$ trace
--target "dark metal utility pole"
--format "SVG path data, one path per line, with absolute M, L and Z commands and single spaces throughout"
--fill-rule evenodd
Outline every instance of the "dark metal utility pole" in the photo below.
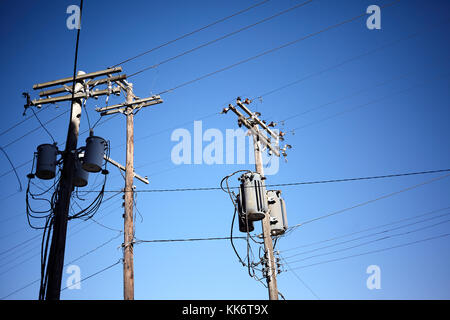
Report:
M 85 80 L 92 79 L 99 76 L 121 72 L 123 68 L 114 68 L 87 74 L 81 71 L 78 72 L 76 77 L 66 78 L 34 85 L 33 89 L 37 90 L 63 84 L 63 88 L 54 89 L 40 92 L 40 96 L 48 96 L 46 98 L 29 101 L 26 107 L 40 106 L 44 104 L 65 101 L 72 101 L 70 119 L 65 149 L 62 155 L 63 164 L 60 181 L 58 185 L 57 196 L 52 218 L 53 220 L 53 229 L 50 249 L 47 266 L 43 281 L 46 286 L 42 288 L 39 297 L 40 299 L 53 300 L 59 300 L 63 270 L 68 217 L 71 197 L 73 189 L 73 174 L 74 172 L 79 130 L 83 99 L 103 95 L 116 94 L 120 93 L 120 89 L 116 87 L 105 90 L 87 90 L 90 82 Z M 49 97 L 50 94 L 66 92 L 70 90 L 72 94 L 53 97 Z M 69 87 L 64 84 L 75 80 L 75 86 Z M 110 80 L 102 80 L 102 84 Z
M 58 198 L 54 212 L 54 221 L 53 232 L 47 267 L 48 279 L 45 300 L 60 300 L 60 294 L 63 269 L 66 241 L 67 225 L 70 203 L 73 187 L 73 176 L 78 138 L 82 108 L 82 100 L 78 98 L 73 100 L 71 110 L 70 120 L 64 153 L 63 154 L 63 166 L 61 174 L 61 181 L 59 185 Z M 84 88 L 79 81 L 75 84 L 74 93 L 80 92 Z M 78 75 L 84 74 L 84 72 L 78 72 Z

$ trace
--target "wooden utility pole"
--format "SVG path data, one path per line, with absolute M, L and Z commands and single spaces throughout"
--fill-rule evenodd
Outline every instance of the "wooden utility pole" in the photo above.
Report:
M 125 182 L 125 194 L 124 196 L 125 200 L 124 209 L 125 207 L 124 218 L 124 244 L 123 253 L 124 257 L 123 266 L 124 294 L 124 300 L 134 300 L 134 265 L 133 250 L 134 236 L 133 213 L 133 204 L 134 192 L 133 188 L 134 168 L 134 118 L 133 107 L 131 106 L 134 99 L 133 94 L 132 84 L 128 82 L 126 102 L 130 106 L 125 109 L 126 119 L 126 159 Z
M 243 102 L 239 97 L 236 104 L 249 116 L 245 117 L 234 105 L 230 104 L 227 108 L 223 109 L 222 113 L 226 113 L 230 110 L 237 114 L 239 126 L 244 125 L 252 133 L 254 146 L 255 162 L 255 170 L 262 178 L 262 184 L 265 185 L 264 178 L 265 180 L 262 157 L 262 148 L 265 147 L 275 156 L 280 157 L 280 151 L 283 156 L 286 156 L 286 149 L 291 147 L 288 145 L 281 149 L 278 145 L 272 146 L 272 137 L 277 144 L 281 140 L 283 140 L 283 135 L 280 131 L 279 135 L 268 127 L 276 125 L 273 122 L 268 125 L 263 121 L 258 118 L 259 113 L 253 113 L 245 104 L 250 105 L 251 101 L 247 99 Z M 267 271 L 266 278 L 269 295 L 269 300 L 278 300 L 277 275 L 277 270 L 273 250 L 273 243 L 271 235 L 270 219 L 270 215 L 266 214 L 262 221 L 262 234 L 264 241 L 266 268 Z M 268 138 L 259 131 L 260 126 L 271 138 Z
M 123 264 L 124 300 L 134 300 L 134 257 L 133 253 L 134 239 L 134 222 L 133 218 L 134 200 L 134 193 L 133 178 L 135 177 L 148 185 L 148 180 L 138 175 L 134 172 L 134 113 L 136 109 L 158 104 L 163 102 L 160 96 L 153 96 L 148 98 L 140 99 L 134 95 L 132 83 L 125 82 L 119 81 L 115 82 L 123 89 L 126 90 L 126 102 L 119 104 L 95 109 L 103 116 L 109 115 L 117 113 L 123 113 L 126 117 L 126 163 L 125 167 L 110 159 L 106 160 L 122 170 L 125 169 L 124 207 L 124 232 L 123 255 Z
M 271 236 L 270 219 L 269 214 L 266 214 L 262 221 L 262 233 L 264 241 L 265 256 L 267 263 L 267 274 L 266 278 L 269 294 L 269 300 L 278 300 L 278 292 L 276 274 L 277 276 L 277 270 L 273 250 L 273 242 Z M 260 174 L 261 177 L 264 177 L 263 163 L 262 161 L 261 144 L 258 137 L 260 135 L 253 135 L 254 150 L 255 160 L 255 171 Z M 254 130 L 259 133 L 258 125 L 254 125 Z M 266 181 L 262 180 L 263 187 Z
M 39 295 L 39 299 L 54 300 L 59 300 L 63 270 L 68 218 L 69 214 L 71 196 L 73 189 L 73 176 L 77 154 L 77 148 L 81 114 L 82 112 L 82 99 L 120 93 L 120 89 L 116 87 L 112 87 L 106 90 L 89 90 L 89 83 L 84 80 L 91 80 L 97 77 L 121 72 L 122 68 L 119 67 L 90 73 L 78 72 L 75 78 L 70 77 L 34 85 L 33 88 L 35 90 L 47 88 L 59 85 L 63 85 L 63 87 L 40 92 L 40 96 L 48 96 L 46 98 L 31 100 L 28 94 L 24 94 L 27 98 L 27 103 L 24 108 L 40 106 L 44 104 L 66 101 L 72 101 L 71 108 L 70 119 L 66 141 L 65 149 L 62 154 L 63 166 L 60 181 L 58 187 L 57 199 L 53 211 L 52 222 L 53 226 L 52 237 L 46 270 Z M 91 88 L 99 84 L 110 83 L 110 80 L 103 79 L 91 84 Z M 49 97 L 54 94 L 67 92 L 71 93 L 68 95 Z M 74 89 L 64 84 L 75 81 Z

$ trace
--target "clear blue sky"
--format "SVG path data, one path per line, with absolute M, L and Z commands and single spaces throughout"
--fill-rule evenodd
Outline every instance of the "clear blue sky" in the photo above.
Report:
M 194 120 L 218 112 L 237 96 L 255 97 L 310 75 L 308 79 L 266 96 L 252 104 L 264 119 L 279 121 L 320 106 L 324 106 L 286 121 L 287 139 L 292 146 L 287 163 L 280 161 L 280 173 L 268 177 L 267 184 L 366 176 L 448 168 L 450 163 L 449 140 L 450 136 L 448 15 L 449 1 L 404 1 L 381 10 L 381 30 L 367 30 L 367 16 L 163 95 L 164 103 L 141 111 L 135 118 L 135 166 L 138 173 L 149 176 L 150 186 L 135 182 L 138 190 L 186 187 L 216 187 L 224 176 L 239 169 L 254 169 L 252 164 L 174 165 L 169 157 L 175 144 L 170 138 L 174 128 L 184 128 L 193 133 Z M 100 70 L 252 5 L 257 1 L 169 1 L 85 1 L 79 47 L 78 69 L 87 72 Z M 322 299 L 450 299 L 450 240 L 445 237 L 391 250 L 297 269 L 296 274 Z M 32 90 L 32 84 L 72 76 L 76 31 L 66 28 L 66 9 L 72 1 L 4 1 L 0 4 L 2 49 L 0 53 L 3 75 L 0 88 L 4 113 L 0 120 L 2 131 L 21 120 L 24 101 L 20 93 Z M 250 278 L 235 256 L 228 240 L 199 242 L 139 244 L 135 246 L 135 299 L 267 299 L 267 291 L 261 284 Z M 390 1 L 350 0 L 346 1 L 316 0 L 305 6 L 131 78 L 137 95 L 144 97 L 160 92 L 363 13 L 370 4 L 384 5 Z M 136 237 L 144 240 L 229 236 L 233 207 L 227 195 L 219 190 L 170 193 L 138 193 L 137 200 L 138 215 L 136 221 Z M 280 251 L 385 224 L 449 206 L 450 178 L 445 178 L 406 192 L 297 228 L 277 243 Z M 39 278 L 40 232 L 28 227 L 25 211 L 25 191 L 20 192 L 16 178 L 7 160 L 2 153 L 0 232 L 0 297 L 5 296 Z M 289 223 L 293 225 L 439 177 L 442 173 L 380 180 L 283 187 Z M 303 255 L 329 254 L 290 264 L 294 268 L 450 233 L 448 209 L 432 215 L 437 219 Z M 124 73 L 132 73 L 300 3 L 293 0 L 272 1 L 124 65 Z M 122 299 L 122 266 L 118 265 L 81 283 L 81 290 L 64 290 L 61 299 Z M 118 234 L 92 222 L 70 221 L 65 261 L 70 261 L 96 248 Z M 82 279 L 120 260 L 122 238 L 118 237 L 101 248 L 77 261 Z M 30 160 L 38 144 L 52 142 L 45 130 L 40 129 L 4 148 L 16 167 Z M 124 164 L 125 117 L 116 117 L 97 128 L 94 133 L 112 141 L 111 157 Z M 291 271 L 278 276 L 279 289 L 287 299 L 316 299 Z M 121 198 L 117 197 L 102 205 L 95 218 L 110 229 L 123 229 Z M 224 132 L 237 127 L 234 114 L 203 118 L 203 130 L 214 128 Z M 40 125 L 33 117 L 0 137 L 0 146 L 4 146 Z M 46 125 L 56 141 L 64 143 L 67 130 L 67 114 Z M 377 264 L 381 270 L 381 290 L 368 290 L 366 268 Z M 36 283 L 6 299 L 37 299 L 40 284 Z M 44 122 L 67 110 L 69 103 L 61 103 L 58 108 L 52 105 L 38 116 Z M 123 187 L 123 180 L 116 169 L 111 167 L 106 189 L 117 190 Z M 383 236 L 426 227 L 420 231 L 332 253 Z M 91 123 L 99 118 L 94 109 L 105 104 L 104 98 L 88 100 L 87 107 Z M 24 190 L 31 163 L 17 168 Z M 100 180 L 91 174 L 87 190 L 94 189 Z M 306 250 L 302 248 L 282 253 L 285 257 Z M 120 103 L 125 97 L 112 97 L 109 103 Z M 83 112 L 81 130 L 89 128 Z M 242 242 L 236 247 L 243 255 L 245 250 Z M 36 235 L 34 240 L 12 248 Z M 85 134 L 80 137 L 79 145 L 84 144 Z M 49 186 L 49 182 L 36 182 L 42 186 Z

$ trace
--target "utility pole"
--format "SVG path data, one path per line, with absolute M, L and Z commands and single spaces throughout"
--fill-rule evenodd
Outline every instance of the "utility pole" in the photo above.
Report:
M 63 270 L 68 217 L 71 197 L 73 189 L 73 174 L 74 172 L 80 122 L 82 107 L 82 99 L 103 95 L 116 94 L 120 93 L 120 89 L 111 87 L 106 90 L 89 90 L 89 82 L 82 81 L 104 75 L 109 75 L 113 73 L 121 72 L 123 68 L 114 68 L 87 74 L 79 70 L 75 79 L 75 87 L 69 87 L 65 84 L 74 80 L 70 77 L 34 85 L 32 89 L 36 90 L 51 87 L 57 85 L 63 85 L 63 87 L 56 89 L 41 92 L 39 96 L 47 96 L 47 98 L 30 101 L 28 94 L 25 95 L 28 97 L 25 108 L 35 106 L 39 107 L 43 104 L 64 101 L 72 101 L 70 119 L 65 149 L 62 155 L 63 165 L 55 207 L 53 213 L 53 230 L 46 274 L 45 274 L 47 286 L 40 294 L 40 299 L 53 300 L 60 300 L 61 283 Z M 52 94 L 65 92 L 70 91 L 71 95 L 66 95 L 54 97 L 48 97 Z M 109 82 L 109 80 L 105 80 L 101 83 Z
M 58 196 L 58 201 L 55 207 L 53 233 L 51 245 L 49 254 L 47 270 L 48 274 L 48 283 L 45 300 L 60 300 L 61 283 L 63 270 L 66 240 L 67 226 L 68 216 L 71 196 L 73 188 L 73 171 L 75 158 L 76 154 L 74 152 L 77 148 L 78 138 L 82 108 L 82 100 L 78 98 L 72 101 L 70 120 L 67 136 L 65 149 L 63 155 L 63 166 L 61 174 L 61 181 Z M 77 81 L 74 89 L 74 93 L 81 91 L 83 87 L 81 83 Z M 78 75 L 84 74 L 84 72 L 78 72 Z
M 123 264 L 124 300 L 134 300 L 134 258 L 133 254 L 134 236 L 134 223 L 133 219 L 134 193 L 133 179 L 135 176 L 142 181 L 134 171 L 134 117 L 135 111 L 147 106 L 158 104 L 164 102 L 158 95 L 143 99 L 137 99 L 133 92 L 133 87 L 131 83 L 118 81 L 120 87 L 126 90 L 126 103 L 95 109 L 103 116 L 120 112 L 126 116 L 126 157 L 124 199 L 124 232 L 123 255 Z M 116 164 L 120 169 L 122 168 Z
M 270 218 L 268 213 L 262 220 L 262 234 L 264 242 L 265 254 L 267 261 L 267 277 L 266 277 L 270 300 L 278 300 L 278 294 L 277 281 L 276 277 L 277 273 L 276 265 L 273 250 L 273 242 L 271 237 Z M 264 177 L 264 173 L 262 159 L 261 148 L 261 144 L 257 136 L 253 134 L 253 138 L 255 161 L 255 171 L 261 175 L 261 177 Z M 254 130 L 259 133 L 258 125 L 254 125 Z M 265 180 L 262 180 L 263 187 L 265 184 Z
M 284 140 L 282 131 L 278 134 L 269 128 L 277 125 L 272 122 L 267 125 L 265 121 L 260 120 L 257 113 L 252 112 L 244 105 L 252 103 L 247 98 L 243 103 L 240 98 L 237 98 L 236 104 L 249 116 L 245 117 L 236 107 L 231 104 L 229 104 L 228 108 L 223 109 L 222 113 L 226 113 L 230 110 L 237 114 L 239 127 L 243 125 L 249 129 L 252 134 L 253 138 L 255 161 L 255 170 L 262 178 L 262 184 L 265 185 L 265 181 L 262 157 L 262 150 L 263 146 L 268 149 L 270 153 L 280 157 L 280 152 L 286 157 L 286 148 L 291 148 L 288 144 L 284 148 L 280 149 L 278 145 L 280 140 Z M 277 271 L 273 249 L 273 243 L 271 235 L 270 220 L 269 214 L 266 214 L 262 221 L 262 236 L 264 240 L 265 256 L 267 263 L 267 268 L 266 279 L 270 300 L 278 300 L 277 277 L 276 279 Z M 268 138 L 260 132 L 259 127 L 266 131 L 270 137 Z M 272 139 L 275 140 L 276 146 L 272 146 Z
M 133 213 L 133 202 L 134 196 L 133 183 L 134 161 L 134 117 L 133 108 L 129 106 L 125 109 L 126 115 L 126 160 L 125 183 L 125 190 L 124 235 L 124 261 L 123 266 L 124 288 L 124 300 L 134 300 L 134 267 L 133 246 L 134 236 Z M 132 84 L 128 82 L 126 101 L 130 106 L 134 100 Z

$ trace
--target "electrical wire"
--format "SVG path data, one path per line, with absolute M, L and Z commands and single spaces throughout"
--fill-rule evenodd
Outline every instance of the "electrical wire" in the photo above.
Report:
M 231 240 L 231 237 L 208 237 L 204 238 L 190 238 L 170 239 L 166 239 L 146 240 L 141 240 L 136 238 L 135 243 L 134 241 L 135 244 L 148 243 L 160 243 L 181 242 L 187 242 L 206 241 L 227 240 Z M 246 240 L 246 237 L 235 237 L 232 239 L 241 239 Z
M 33 258 L 40 254 L 38 252 L 37 254 L 33 254 L 33 255 L 24 259 L 18 263 L 7 269 L 2 271 L 0 274 L 0 276 L 8 272 L 8 271 L 16 269 L 19 266 L 29 261 Z M 82 223 L 76 224 L 74 227 L 82 226 L 81 227 L 80 229 L 70 233 L 68 236 L 69 239 L 87 228 L 95 223 L 92 220 L 91 223 L 87 225 L 85 225 Z M 23 257 L 24 256 L 30 252 L 32 252 L 38 247 L 34 247 L 29 250 L 25 252 L 24 252 L 15 258 L 14 259 L 8 258 L 8 261 L 1 266 L 3 267 L 14 262 L 19 258 Z M 105 214 L 101 217 L 101 219 L 105 218 L 108 215 L 114 212 L 115 212 L 116 209 L 114 209 Z M 109 205 L 103 208 L 103 209 L 107 209 L 116 204 L 117 202 L 116 200 Z M 14 250 L 13 253 L 18 253 L 17 250 Z M 114 197 L 118 195 L 117 193 Z M 108 199 L 104 201 L 104 202 L 108 200 Z M 34 243 L 29 243 L 32 244 Z
M 0 136 L 2 136 L 7 133 L 14 129 L 18 126 L 30 119 L 34 117 L 34 115 L 33 115 L 26 117 L 27 118 L 21 120 L 13 125 L 7 129 L 6 129 L 0 133 Z M 39 110 L 38 111 L 37 113 L 39 113 L 43 111 L 49 107 L 51 105 L 46 105 L 46 106 Z
M 384 248 L 370 251 L 356 254 L 342 257 L 323 261 L 307 265 L 299 266 L 292 269 L 292 270 L 296 270 L 319 265 L 325 264 L 327 263 L 340 261 L 356 257 L 382 252 L 394 249 L 408 246 L 428 241 L 442 238 L 450 236 L 450 233 L 446 233 L 448 234 L 443 234 L 410 242 L 405 243 L 398 245 Z
M 350 210 L 364 206 L 375 202 L 381 200 L 403 193 L 417 188 L 426 185 L 446 178 L 450 176 L 450 174 L 445 174 L 445 175 L 434 178 L 397 191 L 391 193 L 385 194 L 376 198 L 366 201 L 357 204 L 337 211 L 332 212 L 328 214 L 316 217 L 305 221 L 288 228 L 287 231 L 291 231 L 301 226 L 314 222 L 340 214 L 341 214 Z
M 450 74 L 447 70 L 447 73 L 439 74 L 439 75 L 419 84 L 414 85 L 404 89 L 393 92 L 380 98 L 375 99 L 370 101 L 339 112 L 334 114 L 315 121 L 309 123 L 299 127 L 294 128 L 293 130 L 303 129 L 312 125 L 323 122 L 349 112 L 352 112 L 363 107 L 374 104 L 392 97 L 396 96 L 423 86 L 429 83 L 438 79 L 443 78 L 450 76 Z
M 313 296 L 318 300 L 321 300 L 319 296 L 312 290 L 310 286 L 306 284 L 306 282 L 302 279 L 300 277 L 290 266 L 288 262 L 280 255 L 280 258 L 283 260 L 287 267 L 289 271 L 291 271 L 297 279 L 301 282 L 304 287 L 308 289 Z
M 198 46 L 183 52 L 179 54 L 166 59 L 160 62 L 140 70 L 127 76 L 127 78 L 130 78 L 141 73 L 158 67 L 161 65 L 174 60 L 183 56 L 210 45 L 251 28 L 280 16 L 303 6 L 312 2 L 314 0 L 309 0 L 279 12 L 271 16 L 258 21 L 255 23 L 246 26 L 232 32 L 224 35 L 215 39 L 202 44 Z
M 400 229 L 407 228 L 414 225 L 419 224 L 440 218 L 449 215 L 450 213 L 446 213 L 441 215 L 421 220 L 417 222 L 411 223 L 397 227 L 388 229 L 366 235 L 332 244 L 309 250 L 294 254 L 286 257 L 286 259 L 291 259 L 291 258 L 310 253 L 313 253 L 317 251 L 330 248 L 351 242 L 371 237 L 377 235 L 388 233 L 392 231 Z M 438 223 L 437 225 L 448 222 L 450 220 L 446 220 Z M 390 237 L 389 235 L 386 239 Z M 425 227 L 425 229 L 427 228 L 429 227 Z M 408 232 L 404 234 L 408 234 Z M 372 242 L 367 242 L 370 243 Z
M 11 141 L 3 146 L 3 148 L 7 148 L 12 145 L 23 139 L 29 135 L 33 133 L 42 128 L 51 136 L 53 141 L 54 141 L 53 137 L 51 135 L 45 127 L 45 125 L 46 125 L 61 117 L 63 115 L 69 112 L 67 111 L 65 111 L 61 113 L 54 117 L 37 127 L 27 132 L 21 136 Z
M 270 1 L 271 0 L 266 0 L 257 3 L 251 6 L 220 19 L 215 21 L 214 22 L 197 29 L 188 33 L 184 34 L 181 36 L 157 46 L 144 52 L 132 57 L 122 61 L 112 66 L 112 68 L 121 65 L 138 58 L 149 53 L 166 46 L 180 40 L 199 32 L 220 23 L 225 21 L 238 15 L 239 15 Z
M 311 185 L 316 184 L 337 183 L 344 182 L 361 181 L 379 179 L 420 175 L 439 173 L 450 172 L 450 169 L 440 169 L 436 170 L 432 170 L 413 172 L 384 175 L 377 176 L 359 177 L 353 178 L 333 179 L 327 180 L 305 181 L 288 183 L 270 184 L 266 184 L 266 187 L 277 187 L 290 186 Z M 132 192 L 143 193 L 168 192 L 176 192 L 199 191 L 207 191 L 224 190 L 220 187 L 196 187 L 194 188 L 184 188 L 162 189 L 147 189 L 135 190 Z M 113 193 L 122 192 L 121 190 L 105 190 L 104 193 Z M 239 189 L 239 186 L 230 186 L 229 189 Z M 91 192 L 99 192 L 95 190 Z M 252 186 L 247 187 L 252 189 Z
M 296 263 L 315 258 L 328 255 L 350 250 L 359 247 L 378 242 L 386 240 L 391 238 L 398 237 L 406 235 L 424 230 L 445 224 L 446 223 L 450 222 L 450 219 L 446 219 L 448 220 L 441 221 L 431 225 L 429 225 L 412 230 L 404 232 L 386 236 L 372 240 L 357 244 L 353 246 L 348 247 L 339 249 L 333 251 L 322 253 L 317 254 L 300 259 L 294 260 L 295 261 L 290 261 L 290 263 Z
M 54 144 L 55 142 L 55 140 L 53 136 L 52 135 L 44 125 L 39 118 L 36 112 L 35 112 L 33 108 L 31 108 L 31 110 L 33 113 L 33 114 L 39 123 L 41 127 L 45 130 L 52 140 Z
M 122 259 L 120 259 L 115 263 L 111 264 L 111 265 L 104 268 L 82 279 L 81 280 L 61 289 L 61 292 L 69 288 L 78 284 L 91 278 L 108 270 L 122 262 Z
M 378 83 L 353 92 L 349 94 L 317 106 L 308 109 L 299 113 L 294 114 L 280 121 L 283 123 L 298 117 L 323 108 L 332 104 L 343 101 L 361 94 L 362 93 L 369 91 L 373 92 L 375 88 L 383 86 L 400 79 L 408 77 L 415 74 L 415 72 L 409 72 L 400 74 Z
M 1 147 L 0 148 L 0 149 L 3 153 L 9 162 L 16 176 L 17 180 L 19 184 L 19 190 L 21 193 L 22 189 L 22 186 L 21 181 L 18 175 L 17 171 L 8 155 L 5 150 Z
M 113 237 L 95 248 L 87 252 L 65 264 L 64 266 L 67 266 L 87 256 L 100 249 L 108 244 L 112 241 L 116 239 L 120 236 L 120 234 Z M 40 279 L 37 279 L 20 288 L 15 290 L 7 295 L 0 298 L 0 300 L 3 300 L 14 294 L 23 290 L 36 283 L 40 281 Z
M 430 211 L 417 215 L 403 219 L 380 225 L 375 226 L 361 230 L 330 238 L 323 240 L 317 241 L 310 243 L 282 250 L 279 250 L 280 253 L 284 253 L 289 251 L 296 250 L 302 248 L 309 247 L 328 242 L 344 238 L 358 234 L 373 230 L 398 224 L 404 222 L 416 219 L 420 217 L 426 216 L 445 210 L 450 209 L 450 206 Z
M 209 77 L 222 72 L 233 68 L 239 65 L 243 64 L 279 50 L 300 42 L 316 36 L 320 34 L 338 27 L 364 17 L 367 13 L 363 13 L 348 19 L 336 24 L 332 25 L 320 30 L 294 40 L 283 44 L 279 46 L 265 51 L 258 54 L 235 63 L 214 71 L 199 77 L 180 84 L 174 87 L 164 90 L 157 95 L 162 95 L 171 92 L 187 85 L 191 84 Z M 396 0 L 379 8 L 385 8 L 390 6 L 400 1 L 401 0 Z

